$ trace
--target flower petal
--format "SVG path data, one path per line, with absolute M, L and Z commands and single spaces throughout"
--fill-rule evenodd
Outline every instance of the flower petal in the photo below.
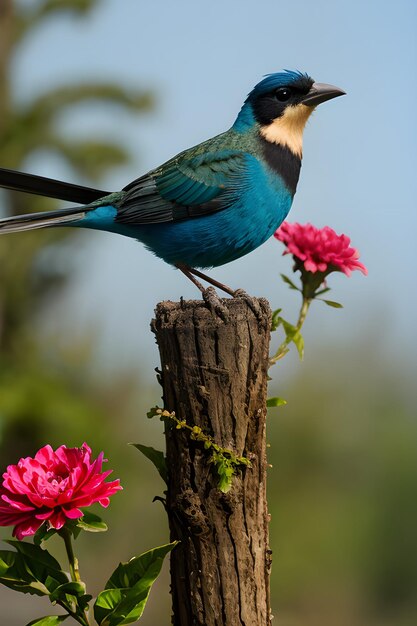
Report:
M 82 508 L 97 502 L 106 507 L 108 506 L 112 495 L 122 488 L 118 479 L 108 482 L 104 482 L 113 471 L 109 470 L 102 472 L 102 465 L 106 460 L 102 451 L 96 459 L 91 460 L 91 449 L 85 442 L 81 448 L 68 448 L 63 444 L 54 451 L 50 445 L 46 445 L 37 452 L 34 458 L 28 457 L 23 458 L 15 465 L 9 465 L 3 476 L 3 482 L 0 488 L 0 526 L 14 526 L 13 535 L 20 539 L 32 534 L 46 521 L 54 528 L 58 530 L 69 520 L 77 519 L 83 516 Z
M 367 269 L 362 263 L 358 261 L 359 253 L 355 248 L 350 246 L 350 238 L 343 234 L 339 235 L 327 225 L 321 229 L 317 228 L 311 224 L 302 225 L 297 223 L 291 224 L 285 221 L 275 233 L 274 237 L 285 244 L 287 249 L 284 253 L 291 253 L 296 261 L 302 262 L 306 271 L 310 273 L 340 271 L 349 276 L 354 270 L 358 270 L 367 275 Z

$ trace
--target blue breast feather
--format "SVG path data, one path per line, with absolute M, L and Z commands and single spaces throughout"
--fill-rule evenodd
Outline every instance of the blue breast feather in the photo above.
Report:
M 203 269 L 222 265 L 230 262 L 252 251 L 266 241 L 275 231 L 285 218 L 292 204 L 292 196 L 281 178 L 267 168 L 254 156 L 246 155 L 245 175 L 228 208 L 206 215 L 174 222 L 167 222 L 156 224 L 122 224 L 114 221 L 118 210 L 112 206 L 102 206 L 87 213 L 84 219 L 74 225 L 113 232 L 139 240 L 150 250 L 169 264 L 184 263 L 190 266 Z

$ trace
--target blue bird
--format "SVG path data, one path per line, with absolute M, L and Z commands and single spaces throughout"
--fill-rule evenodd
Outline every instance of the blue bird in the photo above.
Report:
M 0 170 L 0 186 L 86 204 L 82 206 L 0 219 L 0 234 L 57 226 L 73 226 L 113 232 L 139 240 L 158 257 L 178 268 L 199 287 L 207 301 L 213 302 L 213 289 L 205 289 L 196 278 L 201 278 L 232 295 L 241 295 L 242 290 L 234 291 L 197 270 L 224 265 L 250 252 L 265 242 L 277 229 L 289 212 L 297 186 L 301 166 L 303 129 L 316 105 L 346 93 L 337 87 L 315 82 L 306 74 L 288 70 L 266 76 L 248 95 L 232 127 L 225 132 L 183 152 L 127 185 L 122 191 L 110 193 L 8 170 Z

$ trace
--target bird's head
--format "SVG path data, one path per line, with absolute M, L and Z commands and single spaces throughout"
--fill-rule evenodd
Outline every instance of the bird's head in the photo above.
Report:
M 297 156 L 302 157 L 302 136 L 305 125 L 311 113 L 317 105 L 328 100 L 344 94 L 345 92 L 339 88 L 327 84 L 317 83 L 309 76 L 300 72 L 286 70 L 286 71 L 269 75 L 256 85 L 247 98 L 233 126 L 237 132 L 244 132 L 250 128 L 257 126 L 262 137 L 271 143 L 279 144 L 287 147 Z

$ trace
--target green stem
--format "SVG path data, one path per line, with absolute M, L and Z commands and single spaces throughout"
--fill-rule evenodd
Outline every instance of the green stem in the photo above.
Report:
M 71 578 L 72 582 L 82 582 L 80 577 L 78 561 L 74 554 L 70 531 L 69 531 L 64 527 L 60 533 L 64 540 L 66 550 L 68 558 Z
M 75 556 L 73 548 L 71 532 L 64 526 L 59 533 L 64 541 L 68 559 L 71 579 L 73 582 L 82 583 L 81 576 L 80 576 L 78 560 Z M 90 626 L 87 609 L 84 610 L 84 615 L 83 617 L 76 613 L 77 612 L 71 613 L 65 605 L 64 607 L 70 614 L 74 619 L 85 626 Z
M 299 318 L 297 324 L 297 330 L 301 330 L 302 327 L 305 321 L 312 299 L 304 296 L 302 306 L 300 310 Z
M 84 618 L 80 617 L 76 612 L 70 610 L 69 607 L 62 602 L 58 600 L 55 602 L 64 609 L 68 614 L 71 617 L 76 621 L 84 626 L 90 626 L 90 622 L 89 621 L 86 612 Z
M 270 366 L 274 365 L 277 361 L 281 359 L 287 354 L 289 349 L 288 347 L 292 340 L 287 335 L 282 343 L 281 343 L 276 352 L 269 360 Z M 312 299 L 305 296 L 303 296 L 302 306 L 301 307 L 297 323 L 295 327 L 297 332 L 301 331 L 301 329 L 305 321 Z

